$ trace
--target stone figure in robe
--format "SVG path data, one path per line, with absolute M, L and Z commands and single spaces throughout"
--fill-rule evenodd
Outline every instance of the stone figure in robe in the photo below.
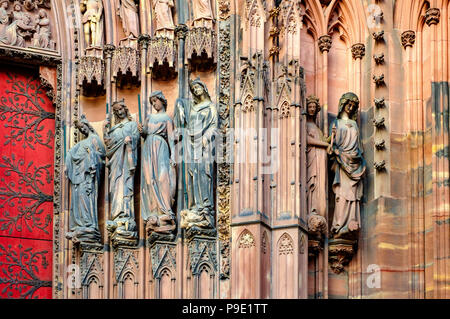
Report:
M 139 16 L 138 5 L 135 0 L 116 0 L 117 6 L 117 14 L 119 15 L 122 22 L 124 32 L 127 37 L 132 37 L 137 38 L 139 35 Z
M 327 151 L 330 145 L 325 138 L 321 129 L 317 126 L 316 121 L 317 115 L 321 109 L 318 98 L 310 95 L 307 99 L 306 121 L 307 143 L 307 148 L 306 152 L 307 158 L 307 201 L 308 223 L 309 231 L 318 235 L 326 232 L 327 188 L 326 179 L 327 181 Z
M 38 15 L 38 17 L 36 23 L 37 27 L 36 28 L 36 32 L 34 36 L 33 46 L 37 47 L 44 48 L 49 48 L 50 46 L 51 31 L 50 26 L 50 20 L 48 17 L 47 13 L 44 9 L 40 9 Z
M 161 239 L 170 240 L 175 238 L 174 234 L 176 227 L 176 216 L 172 209 L 174 202 L 176 187 L 176 178 L 173 133 L 174 129 L 173 122 L 166 112 L 168 102 L 161 91 L 156 91 L 151 94 L 150 101 L 155 113 L 148 111 L 144 125 L 139 124 L 139 130 L 144 140 L 142 147 L 142 156 L 141 161 L 142 165 L 141 178 L 141 213 L 143 218 L 146 222 L 146 229 L 150 237 Z
M 212 28 L 213 14 L 212 15 L 211 1 L 209 0 L 192 0 L 192 4 L 193 8 L 192 7 L 193 15 L 193 21 L 194 27 L 205 27 Z
M 173 0 L 153 0 L 153 8 L 155 16 L 156 25 L 155 32 L 156 37 L 160 36 L 165 37 L 172 39 L 174 38 L 174 34 L 175 26 L 173 20 L 172 9 L 174 6 Z
M 212 236 L 215 234 L 214 193 L 214 183 L 215 179 L 214 162 L 214 141 L 216 132 L 218 125 L 218 115 L 216 106 L 211 100 L 207 87 L 199 78 L 190 82 L 190 90 L 192 94 L 193 100 L 188 103 L 177 103 L 176 123 L 180 128 L 177 127 L 177 131 L 182 131 L 183 155 L 183 160 L 185 179 L 185 183 L 183 193 L 186 193 L 187 200 L 185 209 L 181 211 L 181 228 L 188 230 L 192 234 L 203 234 Z
M 10 24 L 6 27 L 0 36 L 0 43 L 20 47 L 25 47 L 25 43 L 26 39 L 31 37 L 36 27 L 32 20 L 31 16 L 29 14 L 22 11 L 22 5 L 19 3 L 15 3 L 13 9 L 12 16 L 12 20 Z
M 9 1 L 7 0 L 2 0 L 4 1 L 0 1 L 0 38 L 3 33 L 4 29 L 5 29 L 9 22 L 9 15 L 7 11 L 7 10 L 9 6 Z
M 82 16 L 82 21 L 85 39 L 86 48 L 93 47 L 101 47 L 103 44 L 103 5 L 102 0 L 81 0 L 80 7 L 81 12 Z
M 106 152 L 102 141 L 94 129 L 83 114 L 79 121 L 75 121 L 75 127 L 86 137 L 68 151 L 65 163 L 65 172 L 70 182 L 71 197 L 70 206 L 69 231 L 66 235 L 67 239 L 71 239 L 75 242 L 88 243 L 99 243 L 101 240 L 98 223 L 98 194 L 99 184 L 103 169 Z
M 110 219 L 107 223 L 107 229 L 110 235 L 113 245 L 127 245 L 132 246 L 136 244 L 137 238 L 137 226 L 135 221 L 134 202 L 134 180 L 137 161 L 137 150 L 140 137 L 137 123 L 133 121 L 128 109 L 123 100 L 113 103 L 112 108 L 114 116 L 114 125 L 111 124 L 112 120 L 110 114 L 104 123 L 104 139 L 106 147 L 106 153 L 108 160 L 107 165 L 109 169 L 109 191 Z
M 340 99 L 337 119 L 332 123 L 331 130 L 331 142 L 330 153 L 332 154 L 334 177 L 332 188 L 335 195 L 335 207 L 331 231 L 332 236 L 336 239 L 354 239 L 361 226 L 360 215 L 360 201 L 363 195 L 363 177 L 366 170 L 366 163 L 363 157 L 363 152 L 358 125 L 356 121 L 359 107 L 359 98 L 353 93 L 346 93 Z

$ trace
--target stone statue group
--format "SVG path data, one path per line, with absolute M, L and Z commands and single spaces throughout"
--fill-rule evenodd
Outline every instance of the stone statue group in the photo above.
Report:
M 106 156 L 108 171 L 109 220 L 105 223 L 113 246 L 133 246 L 137 244 L 138 236 L 134 205 L 134 182 L 138 159 L 139 144 L 142 138 L 140 157 L 141 168 L 140 205 L 141 216 L 144 219 L 149 240 L 174 240 L 177 227 L 177 217 L 173 210 L 177 188 L 181 195 L 176 207 L 181 215 L 181 228 L 193 234 L 214 236 L 215 232 L 213 187 L 214 183 L 214 161 L 211 157 L 214 137 L 218 123 L 217 107 L 211 100 L 207 87 L 198 79 L 189 82 L 193 100 L 178 99 L 176 103 L 174 121 L 166 114 L 167 100 L 161 91 L 153 92 L 149 99 L 154 111 L 147 110 L 143 124 L 133 120 L 127 107 L 123 101 L 114 102 L 104 124 L 103 142 L 84 116 L 73 124 L 86 137 L 70 149 L 66 157 L 66 174 L 71 184 L 71 197 L 69 231 L 66 236 L 75 242 L 90 243 L 99 243 L 101 239 L 98 223 L 98 200 L 100 179 Z M 175 158 L 177 154 L 182 154 L 182 160 Z M 175 150 L 176 145 L 183 151 Z
M 326 220 L 327 200 L 327 156 L 331 161 L 331 169 L 334 173 L 334 178 L 332 184 L 332 189 L 335 196 L 335 204 L 332 224 L 330 230 L 332 238 L 336 240 L 355 240 L 361 226 L 360 213 L 360 203 L 363 193 L 363 177 L 366 170 L 366 163 L 363 157 L 363 150 L 358 125 L 356 121 L 359 105 L 359 99 L 354 93 L 348 92 L 340 98 L 337 118 L 332 123 L 329 137 L 325 138 L 322 132 L 316 123 L 316 118 L 321 109 L 318 97 L 310 96 L 307 100 L 307 108 L 306 112 L 307 122 L 306 126 L 307 130 L 307 202 L 309 216 L 308 221 L 309 231 L 314 235 L 319 236 L 328 232 Z

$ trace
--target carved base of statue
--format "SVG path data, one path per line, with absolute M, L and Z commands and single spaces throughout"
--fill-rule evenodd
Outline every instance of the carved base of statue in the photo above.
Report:
M 193 210 L 184 210 L 180 212 L 181 220 L 180 227 L 186 230 L 186 237 L 191 238 L 195 236 L 203 236 L 214 237 L 217 233 L 214 225 L 213 216 L 215 215 L 208 210 L 205 209 L 200 212 Z
M 107 221 L 106 225 L 113 247 L 122 246 L 136 246 L 138 241 L 137 226 L 133 219 L 123 218 L 119 218 L 114 221 Z
M 70 240 L 75 244 L 80 243 L 99 243 L 101 240 L 101 236 L 98 230 L 94 228 L 80 227 L 79 227 L 74 230 L 66 233 L 66 238 Z
M 356 251 L 357 240 L 334 239 L 329 240 L 329 258 L 330 266 L 334 273 L 339 274 L 344 271 L 345 267 L 351 260 Z
M 176 229 L 176 222 L 171 216 L 163 215 L 161 216 L 152 216 L 147 220 L 146 225 L 146 229 L 148 236 L 148 243 L 151 244 L 156 241 L 162 241 L 169 242 L 173 241 L 176 237 L 174 233 Z
M 119 44 L 119 47 L 114 50 L 112 58 L 112 74 L 116 81 L 119 88 L 122 88 L 126 86 L 130 88 L 133 86 L 139 85 L 140 81 L 140 54 L 137 48 L 138 46 L 138 39 L 132 36 L 121 40 Z
M 216 36 L 214 30 L 210 28 L 202 27 L 197 27 L 189 30 L 186 41 L 186 51 L 189 64 L 190 70 L 193 71 L 197 70 L 203 72 L 208 71 L 214 69 L 217 63 L 216 58 Z
M 308 255 L 311 257 L 317 256 L 323 249 L 323 240 L 321 239 L 309 239 L 308 242 Z

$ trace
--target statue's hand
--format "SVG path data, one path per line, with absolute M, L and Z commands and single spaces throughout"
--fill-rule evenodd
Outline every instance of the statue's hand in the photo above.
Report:
M 140 123 L 139 122 L 138 127 L 139 133 L 142 135 L 144 135 L 144 129 L 142 124 Z
M 329 145 L 327 148 L 327 153 L 330 155 L 332 155 L 333 152 L 332 145 Z
M 202 137 L 202 142 L 203 148 L 206 148 L 207 147 L 209 143 L 207 138 L 206 137 Z
M 126 144 L 130 144 L 131 142 L 131 138 L 132 137 L 129 136 L 125 137 L 124 142 Z

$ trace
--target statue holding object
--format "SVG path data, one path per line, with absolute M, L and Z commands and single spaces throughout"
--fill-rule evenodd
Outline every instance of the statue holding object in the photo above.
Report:
M 107 221 L 107 229 L 110 235 L 113 246 L 125 245 L 130 246 L 137 244 L 137 226 L 135 221 L 134 204 L 134 179 L 137 162 L 137 149 L 140 136 L 137 123 L 133 121 L 128 109 L 123 100 L 118 102 L 113 103 L 112 108 L 115 120 L 114 126 L 112 126 L 112 119 L 110 113 L 104 124 L 104 139 L 106 147 L 106 154 L 108 159 L 109 177 L 110 216 L 111 220 Z

